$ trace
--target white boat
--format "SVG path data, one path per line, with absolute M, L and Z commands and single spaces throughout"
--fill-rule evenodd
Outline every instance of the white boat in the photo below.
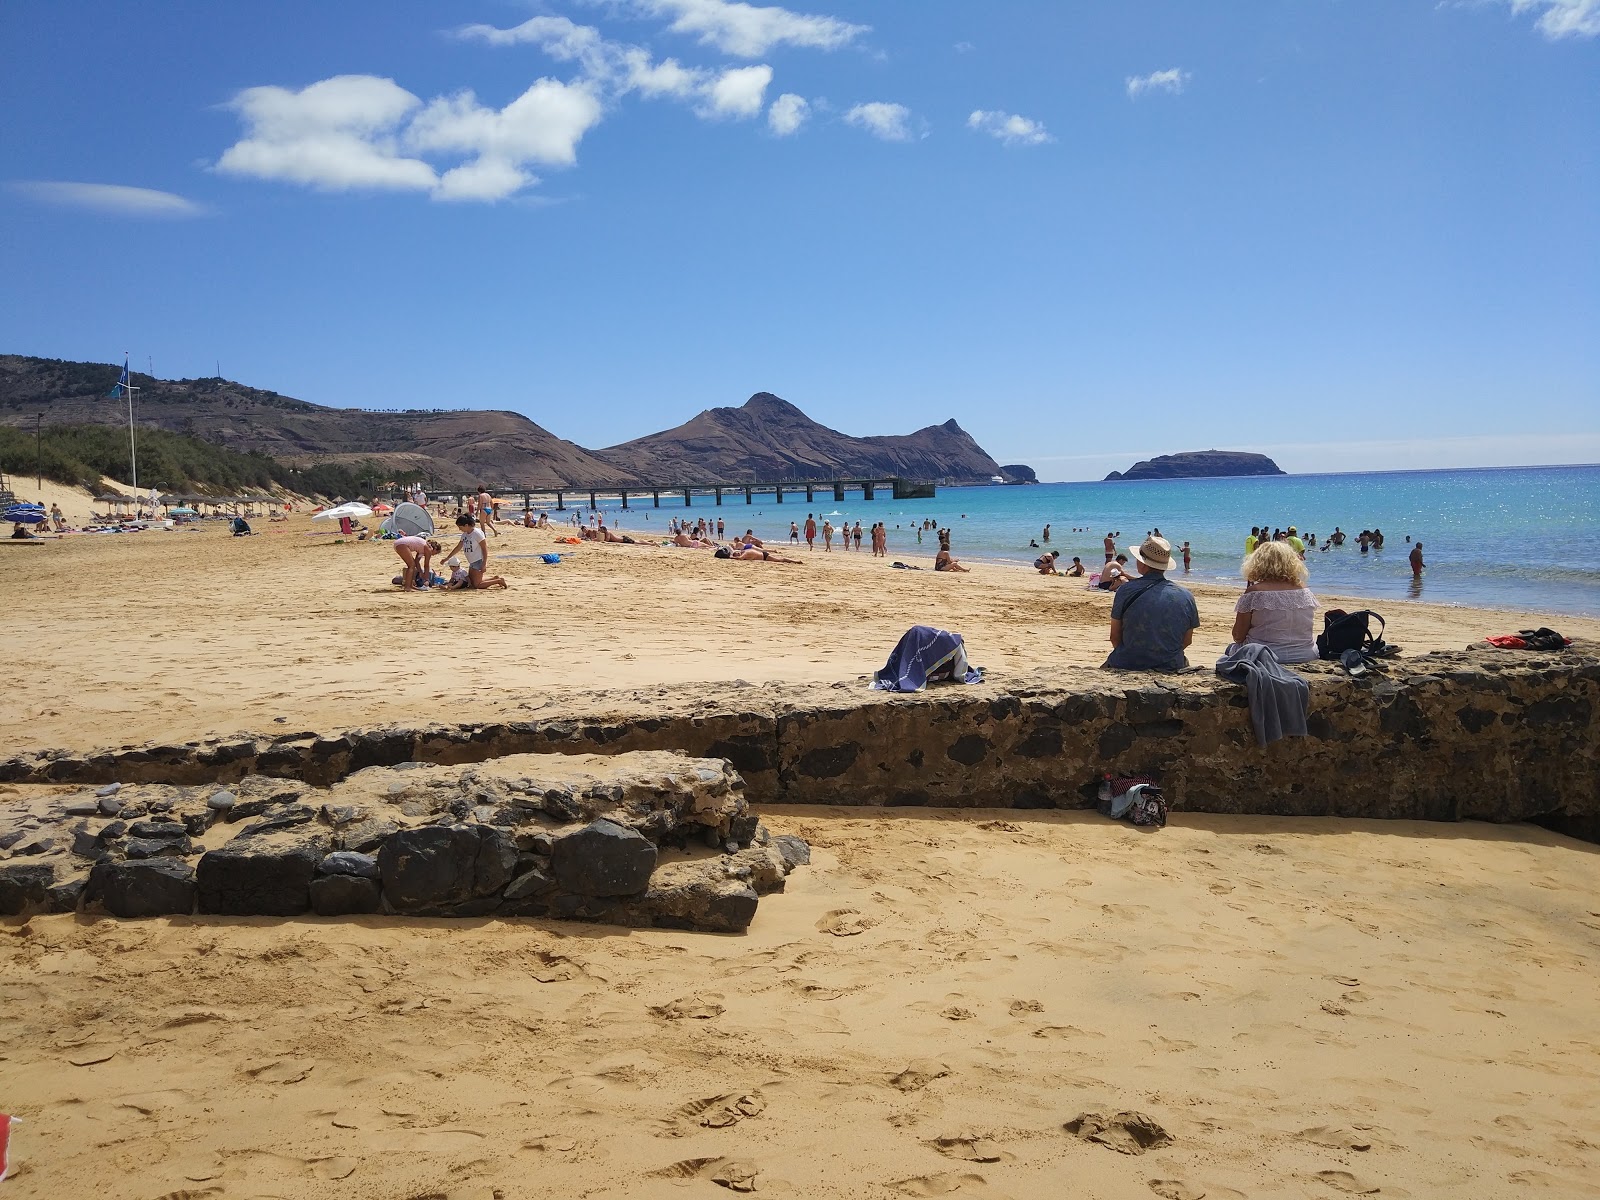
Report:
M 1004 484 L 1006 481 L 1004 477 L 1000 475 L 991 476 L 990 482 L 993 484 Z

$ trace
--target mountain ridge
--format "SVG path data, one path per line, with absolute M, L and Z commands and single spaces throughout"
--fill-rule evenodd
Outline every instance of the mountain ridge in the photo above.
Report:
M 217 377 L 168 381 L 133 372 L 138 422 L 197 437 L 236 452 L 262 452 L 291 465 L 376 462 L 386 470 L 415 472 L 446 489 L 486 484 L 544 489 L 726 482 L 778 482 L 800 477 L 887 476 L 950 482 L 982 482 L 1000 470 L 954 419 L 910 433 L 856 438 L 815 422 L 794 404 L 769 392 L 758 392 L 738 408 L 708 408 L 682 425 L 602 450 L 590 450 L 559 437 L 520 413 L 502 409 L 374 410 L 326 406 Z M 48 424 L 119 424 L 126 420 L 126 405 L 107 397 L 120 376 L 120 366 L 0 354 L 0 423 L 31 426 L 40 411 Z

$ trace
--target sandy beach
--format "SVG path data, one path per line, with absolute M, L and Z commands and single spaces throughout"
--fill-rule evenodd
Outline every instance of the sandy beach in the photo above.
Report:
M 728 685 L 731 681 L 855 682 L 879 667 L 908 625 L 931 624 L 963 633 L 973 662 L 995 670 L 1093 669 L 1105 658 L 1110 594 L 1086 590 L 1082 582 L 984 563 L 965 576 L 897 570 L 866 552 L 798 553 L 802 566 L 716 561 L 709 551 L 645 546 L 555 544 L 559 532 L 508 527 L 492 542 L 493 568 L 511 582 L 508 591 L 407 595 L 390 585 L 400 563 L 389 545 L 339 540 L 303 515 L 275 525 L 258 520 L 259 537 L 231 538 L 223 521 L 203 521 L 198 532 L 86 535 L 6 549 L 9 583 L 33 615 L 12 649 L 22 721 L 9 735 L 19 748 L 50 746 L 77 749 L 275 728 L 336 729 L 403 719 L 471 721 L 549 711 L 564 690 Z M 1486 636 L 1551 622 L 1570 636 L 1600 636 L 1600 621 L 1384 602 L 1389 638 L 1410 653 L 1463 647 Z M 1209 666 L 1228 644 L 1235 590 L 1197 586 L 1202 620 L 1189 661 Z M 905 535 L 890 544 L 890 558 L 931 567 L 932 549 Z M 1361 601 L 1321 595 L 1324 607 L 1365 608 Z M 568 556 L 554 567 L 536 557 L 553 550 Z M 638 517 L 624 528 L 637 538 L 647 523 Z
M 815 854 L 740 938 L 517 921 L 34 918 L 0 924 L 0 1108 L 21 1115 L 7 1195 L 143 1200 L 340 1195 L 381 1200 L 710 1195 L 1043 1197 L 1600 1196 L 1600 913 L 1593 889 L 1597 849 L 1535 828 L 1183 815 L 1154 835 L 1083 813 L 765 810 L 768 827 L 808 838 Z M 557 711 L 566 690 L 665 687 L 686 693 L 771 680 L 859 682 L 916 621 L 962 631 L 976 661 L 994 668 L 1091 670 L 1103 659 L 1109 598 L 1072 582 L 986 565 L 963 577 L 893 570 L 866 554 L 817 553 L 797 567 L 715 561 L 707 551 L 580 545 L 557 567 L 532 558 L 497 558 L 507 592 L 403 596 L 387 582 L 399 563 L 387 545 L 340 542 L 301 516 L 244 540 L 207 521 L 200 531 L 75 538 L 6 550 L 13 598 L 31 613 L 11 650 L 18 716 L 8 747 L 92 747 L 278 727 L 334 729 L 404 718 L 455 721 Z M 1455 647 L 1530 623 L 1524 615 L 1390 603 L 1389 635 L 1409 652 Z M 1144 1113 L 1168 1139 L 1135 1156 L 1066 1130 L 1081 1113 Z M 1233 593 L 1204 589 L 1193 663 L 1207 664 L 1227 641 Z M 554 532 L 509 529 L 492 551 L 533 556 L 554 549 Z M 1600 622 L 1561 619 L 1569 635 L 1600 636 Z

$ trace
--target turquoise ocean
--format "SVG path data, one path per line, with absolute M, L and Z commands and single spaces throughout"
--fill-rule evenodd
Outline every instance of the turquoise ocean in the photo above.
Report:
M 719 509 L 709 495 L 695 495 L 688 516 L 724 517 L 730 536 L 751 527 L 760 537 L 787 542 L 789 521 L 803 522 L 808 511 L 834 522 L 888 523 L 890 558 L 928 566 L 937 547 L 931 533 L 918 545 L 915 527 L 930 517 L 949 529 L 957 558 L 1027 564 L 1040 552 L 1028 546 L 1051 524 L 1050 547 L 1097 570 L 1106 532 L 1120 531 L 1119 546 L 1136 545 L 1155 527 L 1177 547 L 1186 539 L 1192 546 L 1191 580 L 1238 584 L 1245 537 L 1253 524 L 1315 532 L 1321 544 L 1338 525 L 1350 539 L 1342 549 L 1308 552 L 1312 589 L 1377 601 L 1404 600 L 1600 617 L 1600 465 L 1127 482 L 1101 482 L 941 488 L 932 500 L 895 501 L 881 489 L 871 502 L 852 490 L 842 502 L 821 491 L 809 505 L 802 493 L 786 493 L 781 507 L 769 491 L 747 506 L 741 493 L 726 493 Z M 632 511 L 620 515 L 623 530 L 654 532 L 685 512 L 681 494 L 654 510 L 634 496 Z M 1354 541 L 1359 530 L 1377 527 L 1385 534 L 1385 549 L 1362 555 Z M 1423 542 L 1427 567 L 1419 586 L 1413 582 L 1407 537 Z M 615 514 L 615 498 L 601 508 Z

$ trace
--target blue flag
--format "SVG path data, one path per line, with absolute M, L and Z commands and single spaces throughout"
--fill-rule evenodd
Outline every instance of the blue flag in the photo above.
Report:
M 123 389 L 127 388 L 129 384 L 129 371 L 126 359 L 118 383 L 107 394 L 107 398 L 120 398 L 123 394 Z

